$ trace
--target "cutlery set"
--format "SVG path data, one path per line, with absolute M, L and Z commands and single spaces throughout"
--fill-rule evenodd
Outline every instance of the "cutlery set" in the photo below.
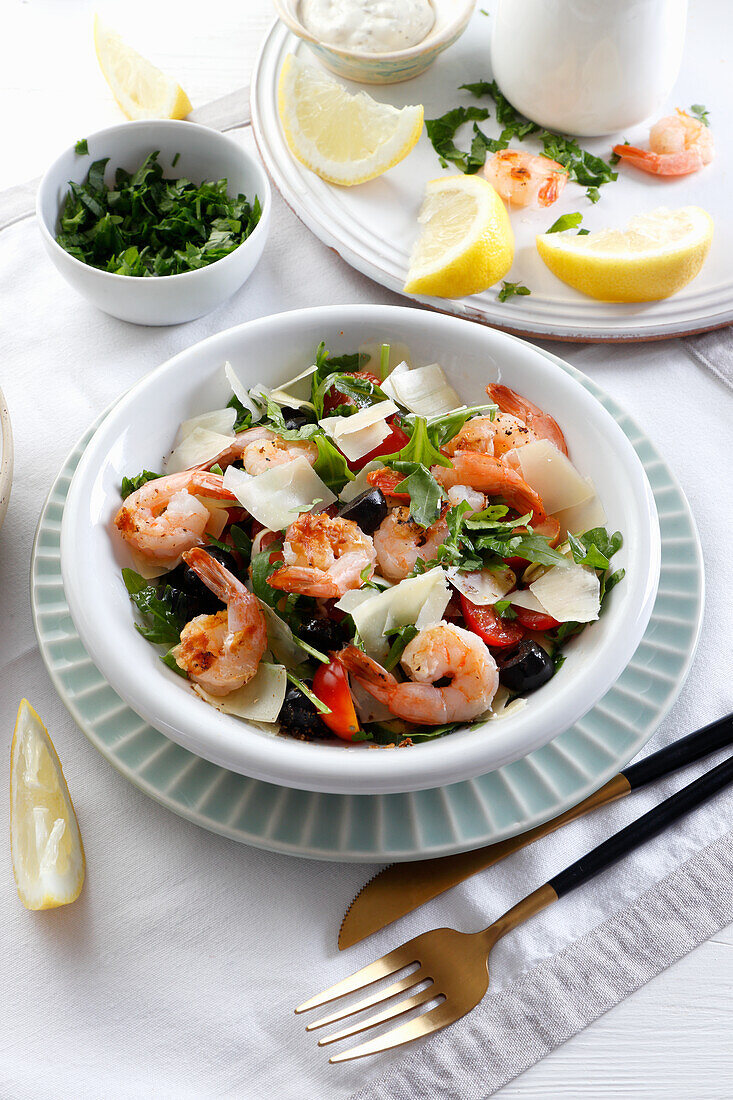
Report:
M 330 1058 L 333 1064 L 392 1049 L 446 1027 L 471 1011 L 483 997 L 489 985 L 488 957 L 497 940 L 662 832 L 733 782 L 733 756 L 698 778 L 613 835 L 525 897 L 485 929 L 471 934 L 448 928 L 433 929 L 414 938 L 298 1006 L 295 1013 L 303 1013 L 364 990 L 383 979 L 399 975 L 393 983 L 308 1024 L 307 1031 L 317 1030 L 391 1001 L 388 1006 L 318 1040 L 321 1047 L 377 1027 L 436 1001 L 432 1007 L 394 1028 Z M 478 850 L 438 859 L 394 865 L 383 870 L 362 889 L 346 912 L 339 934 L 339 948 L 344 950 L 474 874 L 598 808 L 627 795 L 733 743 L 733 715 L 728 715 L 633 764 L 569 811 L 524 834 Z

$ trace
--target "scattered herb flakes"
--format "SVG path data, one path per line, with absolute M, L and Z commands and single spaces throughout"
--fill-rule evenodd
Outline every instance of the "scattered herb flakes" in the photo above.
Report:
M 74 146 L 76 155 L 85 155 L 89 153 L 88 147 L 88 143 L 86 138 L 78 140 Z
M 426 129 L 429 138 L 444 167 L 449 161 L 455 164 L 466 174 L 474 174 L 484 164 L 486 153 L 485 149 L 482 157 L 480 151 L 465 153 L 455 145 L 454 138 L 459 127 L 468 121 L 480 121 L 489 117 L 489 111 L 485 108 L 459 106 L 449 111 L 441 117 L 424 121 Z
M 581 224 L 583 217 L 581 213 L 575 212 L 561 215 L 546 232 L 551 233 L 562 232 L 569 229 L 577 227 Z
M 91 164 L 85 183 L 71 182 L 61 214 L 56 240 L 68 253 L 86 264 L 112 273 L 140 277 L 173 275 L 203 267 L 229 254 L 249 236 L 260 219 L 261 209 L 258 197 L 251 204 L 243 194 L 231 198 L 227 192 L 227 180 L 206 181 L 197 186 L 185 178 L 175 179 L 164 177 L 157 151 L 151 153 L 133 174 L 118 167 L 113 187 L 104 184 L 104 174 L 108 157 Z
M 590 202 L 594 204 L 598 202 L 600 198 L 600 192 L 597 186 L 591 186 L 586 189 L 586 196 Z
M 530 289 L 519 283 L 515 283 L 503 281 L 501 289 L 498 294 L 498 301 L 503 302 L 514 296 L 525 296 L 531 294 Z
M 707 127 L 709 127 L 709 111 L 703 104 L 692 104 L 688 111 L 690 115 L 702 123 Z

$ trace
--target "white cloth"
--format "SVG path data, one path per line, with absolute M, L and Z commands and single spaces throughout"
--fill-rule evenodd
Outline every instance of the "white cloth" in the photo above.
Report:
M 344 955 L 335 949 L 341 914 L 375 867 L 319 864 L 247 848 L 198 829 L 146 799 L 101 758 L 71 721 L 47 677 L 35 643 L 28 602 L 28 568 L 34 529 L 45 494 L 71 445 L 107 404 L 160 362 L 213 332 L 263 314 L 326 302 L 398 302 L 397 298 L 356 273 L 310 235 L 275 194 L 270 240 L 258 270 L 233 299 L 207 318 L 171 329 L 137 328 L 99 313 L 65 285 L 44 255 L 34 219 L 19 221 L 0 234 L 0 382 L 10 406 L 16 445 L 15 481 L 0 544 L 0 725 L 10 731 L 20 697 L 26 694 L 46 721 L 62 759 L 86 845 L 88 876 L 81 898 L 66 910 L 26 913 L 11 890 L 7 833 L 0 830 L 6 877 L 0 900 L 4 947 L 0 961 L 0 1096 L 15 1100 L 175 1098 L 239 1097 L 308 1100 L 484 1096 L 610 1005 L 600 993 L 586 1009 L 574 991 L 589 972 L 589 933 L 607 921 L 604 942 L 627 986 L 612 983 L 612 1003 L 727 920 L 710 869 L 729 860 L 733 792 L 729 791 L 671 831 L 501 942 L 492 957 L 492 989 L 482 1007 L 454 1028 L 408 1051 L 334 1067 L 292 1013 L 293 1005 L 417 932 L 442 923 L 471 930 L 482 926 L 601 839 L 707 768 L 711 760 L 561 831 L 444 896 Z M 712 374 L 699 370 L 678 341 L 619 347 L 553 345 L 625 405 L 661 450 L 683 484 L 700 527 L 707 568 L 707 614 L 697 659 L 680 699 L 648 748 L 652 749 L 730 711 L 730 529 L 730 394 Z M 663 952 L 669 904 L 684 910 L 691 896 L 707 913 Z M 643 962 L 628 931 L 640 909 L 646 923 L 658 921 L 662 945 Z M 686 868 L 727 832 L 728 840 L 712 848 L 694 893 Z M 558 989 L 559 974 L 568 999 L 560 1017 L 546 991 Z M 0 790 L 7 790 L 7 752 L 0 761 Z M 530 990 L 535 1018 L 532 1022 L 521 990 Z

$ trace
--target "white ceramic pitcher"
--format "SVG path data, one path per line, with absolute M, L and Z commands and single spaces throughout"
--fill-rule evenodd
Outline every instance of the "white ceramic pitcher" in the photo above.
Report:
M 492 26 L 492 72 L 502 91 L 517 110 L 546 128 L 580 136 L 613 134 L 656 115 L 669 94 L 679 72 L 685 36 L 687 0 L 499 0 Z

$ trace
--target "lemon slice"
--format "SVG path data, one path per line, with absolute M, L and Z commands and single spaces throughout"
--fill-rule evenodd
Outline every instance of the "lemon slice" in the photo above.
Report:
M 278 98 L 279 113 L 287 142 L 294 156 L 326 181 L 347 186 L 358 184 L 379 176 L 405 158 L 417 142 L 423 126 L 423 109 L 421 105 L 399 108 L 378 102 L 363 91 L 352 95 L 334 78 L 313 64 L 291 53 L 286 58 L 281 71 Z
M 607 229 L 585 235 L 569 233 L 544 234 L 535 238 L 539 254 L 550 270 L 564 282 L 585 294 L 602 301 L 641 302 L 665 298 L 679 291 L 699 273 L 711 245 L 713 230 L 713 220 L 701 207 L 689 206 L 674 210 L 660 209 L 632 218 L 626 230 Z
M 453 298 L 480 292 L 502 279 L 512 265 L 514 253 L 514 238 L 506 209 L 499 195 L 489 183 L 478 175 L 444 177 L 428 183 L 418 220 L 422 227 L 422 232 L 413 249 L 405 289 L 407 293 Z
M 73 902 L 81 891 L 85 873 L 84 850 L 75 813 L 59 760 L 45 726 L 27 700 L 23 699 L 19 708 L 11 748 L 10 791 L 11 812 L 10 821 L 12 862 L 19 897 L 26 908 L 32 910 L 48 909 Z
M 124 42 L 118 34 L 107 27 L 95 15 L 94 26 L 94 39 L 97 58 L 103 73 L 121 110 L 130 119 L 160 118 L 173 119 L 183 119 L 191 112 L 192 106 L 184 90 Z

